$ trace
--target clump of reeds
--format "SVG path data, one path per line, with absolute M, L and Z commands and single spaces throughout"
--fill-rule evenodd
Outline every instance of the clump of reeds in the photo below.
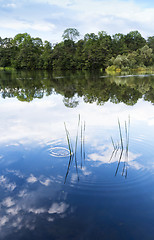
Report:
M 117 175 L 119 168 L 122 157 L 125 151 L 125 159 L 123 168 L 122 175 L 123 176 L 127 177 L 127 170 L 128 160 L 129 144 L 129 139 L 130 123 L 130 116 L 128 116 L 128 121 L 129 122 L 125 121 L 125 149 L 124 146 L 124 138 L 122 132 L 121 124 L 119 118 L 118 121 L 118 126 L 119 132 L 120 142 L 115 143 L 113 139 L 111 136 L 111 140 L 113 147 L 113 151 L 111 155 L 110 160 L 111 161 L 113 157 L 116 157 L 118 151 L 120 151 L 120 153 L 119 155 L 117 168 L 115 173 L 115 177 Z
M 84 120 L 84 125 L 80 118 L 80 113 L 79 115 L 77 127 L 77 132 L 75 140 L 75 144 L 74 148 L 73 148 L 69 132 L 67 129 L 65 121 L 64 123 L 65 129 L 67 141 L 70 154 L 70 157 L 66 174 L 64 183 L 66 183 L 67 178 L 70 168 L 72 162 L 75 161 L 76 171 L 78 177 L 78 181 L 79 181 L 78 166 L 77 156 L 77 152 L 79 144 L 79 139 L 80 141 L 80 146 L 81 158 L 80 156 L 81 162 L 81 167 L 82 169 L 83 159 L 85 160 L 85 122 Z M 79 136 L 79 132 L 80 134 L 80 139 Z

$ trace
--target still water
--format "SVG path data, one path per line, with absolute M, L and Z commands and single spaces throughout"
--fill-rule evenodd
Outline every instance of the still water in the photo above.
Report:
M 72 74 L 68 73 L 32 72 L 6 72 L 0 71 L 0 82 L 1 93 L 0 102 L 0 210 L 0 239 L 11 240 L 27 239 L 62 240 L 83 240 L 134 239 L 153 240 L 154 236 L 154 110 L 154 75 L 128 76 L 130 75 L 111 77 L 98 74 L 80 73 Z

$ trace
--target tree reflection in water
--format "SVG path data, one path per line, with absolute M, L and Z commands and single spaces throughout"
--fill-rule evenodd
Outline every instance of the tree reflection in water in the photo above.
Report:
M 149 101 L 154 103 L 154 75 L 132 76 L 108 76 L 104 77 L 99 74 L 100 73 L 78 72 L 73 73 L 69 72 L 55 72 L 57 73 L 46 71 L 0 71 L 0 83 L 1 95 L 3 98 L 10 97 L 17 97 L 21 101 L 25 101 L 29 102 L 36 98 L 41 98 L 46 95 L 50 95 L 54 93 L 61 94 L 63 97 L 63 101 L 66 107 L 70 107 L 72 108 L 76 107 L 79 103 L 78 98 L 82 97 L 85 102 L 91 103 L 95 102 L 99 105 L 103 105 L 105 102 L 109 101 L 114 103 L 118 103 L 122 102 L 128 105 L 134 105 L 139 99 L 143 97 L 145 101 Z

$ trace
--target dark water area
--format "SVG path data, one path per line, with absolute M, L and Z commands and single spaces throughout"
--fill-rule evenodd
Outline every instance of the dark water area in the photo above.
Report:
M 154 232 L 154 110 L 154 75 L 144 75 L 104 76 L 100 74 L 84 72 L 68 73 L 55 73 L 39 71 L 32 72 L 24 71 L 0 71 L 0 109 L 1 113 L 0 124 L 0 239 L 4 240 L 35 239 L 72 240 L 111 239 L 115 240 L 124 239 L 153 240 Z

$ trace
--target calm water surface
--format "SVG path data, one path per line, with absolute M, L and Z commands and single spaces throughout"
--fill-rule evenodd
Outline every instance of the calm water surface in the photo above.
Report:
M 1 93 L 0 102 L 0 221 L 0 239 L 12 240 L 25 239 L 81 240 L 138 239 L 153 240 L 154 236 L 154 107 L 154 75 L 105 77 L 95 74 L 82 73 L 70 74 L 54 74 L 47 72 L 4 72 L 0 71 L 0 80 Z

